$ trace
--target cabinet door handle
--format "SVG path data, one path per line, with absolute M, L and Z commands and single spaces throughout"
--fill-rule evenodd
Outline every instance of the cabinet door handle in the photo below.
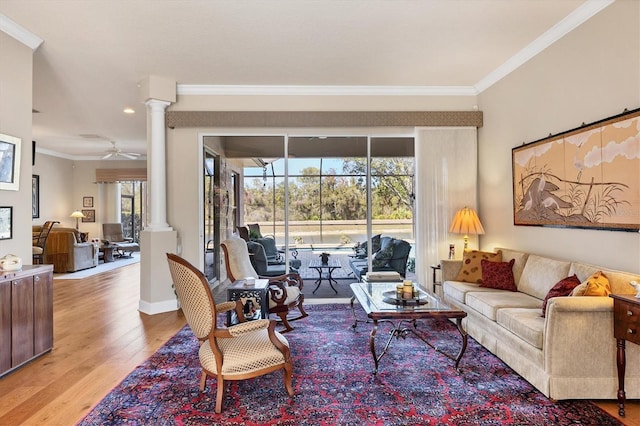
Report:
M 40 276 L 35 276 L 34 278 L 34 282 L 35 280 L 36 282 L 40 280 Z
M 627 332 L 629 334 L 635 334 L 635 331 L 631 329 L 628 329 Z
M 627 316 L 633 316 L 633 312 L 630 310 L 627 311 Z

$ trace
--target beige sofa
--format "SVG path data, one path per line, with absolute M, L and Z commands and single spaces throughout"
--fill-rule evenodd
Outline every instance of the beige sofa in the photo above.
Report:
M 49 234 L 44 251 L 44 263 L 50 264 L 54 264 L 54 272 L 59 273 L 72 272 L 94 267 L 98 265 L 98 249 L 92 242 L 80 242 L 79 232 L 73 228 L 69 228 L 54 226 Z M 39 232 L 39 226 L 33 226 L 33 233 Z
M 550 399 L 616 399 L 618 387 L 616 360 L 616 341 L 613 335 L 613 299 L 609 297 L 557 297 L 549 299 L 545 317 L 541 316 L 542 303 L 549 290 L 562 279 L 575 274 L 582 282 L 601 269 L 609 280 L 613 294 L 636 294 L 629 282 L 633 280 L 640 281 L 640 276 L 581 263 L 555 259 L 502 248 L 502 261 L 507 262 L 514 258 L 513 272 L 518 291 L 497 290 L 455 280 L 461 266 L 462 260 L 442 260 L 443 296 L 445 301 L 464 310 L 468 315 L 462 323 L 469 335 L 502 360 Z M 640 347 L 627 342 L 626 351 L 627 358 L 625 388 L 627 399 L 640 399 Z

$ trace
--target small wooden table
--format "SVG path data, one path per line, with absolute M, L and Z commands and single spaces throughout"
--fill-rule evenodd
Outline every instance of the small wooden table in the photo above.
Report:
M 625 340 L 640 345 L 640 300 L 632 295 L 618 295 L 612 294 L 610 295 L 614 300 L 614 336 L 617 342 L 617 361 L 618 383 L 619 383 L 617 397 L 618 397 L 619 413 L 621 417 L 625 417 L 625 410 L 624 406 L 626 397 L 624 389 L 624 383 L 626 364 Z
M 102 255 L 103 261 L 105 263 L 114 262 L 115 260 L 114 254 L 114 250 L 117 249 L 117 245 L 106 245 L 104 244 L 99 246 L 99 251 Z
M 269 315 L 268 306 L 269 279 L 256 279 L 254 285 L 247 285 L 245 280 L 237 280 L 227 288 L 227 300 L 231 301 L 242 300 L 244 315 L 246 320 L 266 319 Z M 238 323 L 238 319 L 235 311 L 229 311 L 227 315 L 227 325 L 232 325 Z

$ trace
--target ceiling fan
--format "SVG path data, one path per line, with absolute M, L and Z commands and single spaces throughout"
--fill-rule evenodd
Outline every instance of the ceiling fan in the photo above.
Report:
M 102 159 L 107 159 L 112 157 L 117 158 L 118 156 L 123 157 L 129 159 L 136 159 L 141 155 L 133 152 L 124 152 L 116 146 L 116 141 L 110 141 L 112 148 L 108 149 Z

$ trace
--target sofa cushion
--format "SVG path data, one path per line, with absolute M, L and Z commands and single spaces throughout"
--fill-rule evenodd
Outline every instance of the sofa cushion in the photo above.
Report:
M 486 252 L 475 250 L 464 252 L 461 268 L 456 278 L 456 281 L 475 283 L 482 284 L 482 277 L 481 260 L 487 260 L 496 262 L 500 262 L 502 259 L 502 252 L 492 253 L 494 252 Z
M 482 283 L 480 287 L 499 289 L 511 291 L 517 291 L 512 270 L 515 260 L 513 259 L 507 262 L 492 262 L 483 259 L 481 262 L 482 270 Z
M 592 275 L 582 283 L 573 289 L 570 296 L 607 296 L 612 293 L 609 281 L 602 271 L 598 271 Z
M 513 333 L 531 345 L 539 349 L 543 349 L 545 320 L 541 315 L 538 309 L 522 308 L 505 308 L 498 310 L 497 315 L 496 322 L 506 329 Z
M 528 258 L 518 285 L 518 291 L 528 294 L 541 300 L 544 299 L 549 290 L 559 281 L 569 275 L 570 262 L 552 259 L 531 254 Z
M 558 297 L 569 296 L 574 288 L 580 284 L 580 281 L 575 274 L 571 276 L 563 279 L 562 279 L 551 288 L 545 297 L 543 301 L 542 310 L 542 317 L 545 317 L 546 312 L 546 308 L 548 300 L 553 297 Z
M 457 301 L 461 303 L 465 303 L 466 294 L 470 292 L 481 292 L 483 291 L 488 292 L 495 291 L 495 289 L 487 288 L 480 287 L 478 284 L 455 281 L 445 281 L 443 284 L 443 292 L 447 297 Z
M 529 255 L 529 253 L 525 253 L 520 251 L 504 248 L 496 247 L 495 252 L 502 251 L 502 261 L 508 261 L 514 259 L 515 261 L 512 269 L 516 286 L 518 286 L 523 270 Z
M 470 292 L 466 294 L 466 304 L 486 317 L 494 321 L 496 321 L 497 311 L 504 308 L 523 308 L 538 309 L 538 315 L 542 304 L 541 300 L 523 293 L 500 290 L 493 290 L 489 292 Z

